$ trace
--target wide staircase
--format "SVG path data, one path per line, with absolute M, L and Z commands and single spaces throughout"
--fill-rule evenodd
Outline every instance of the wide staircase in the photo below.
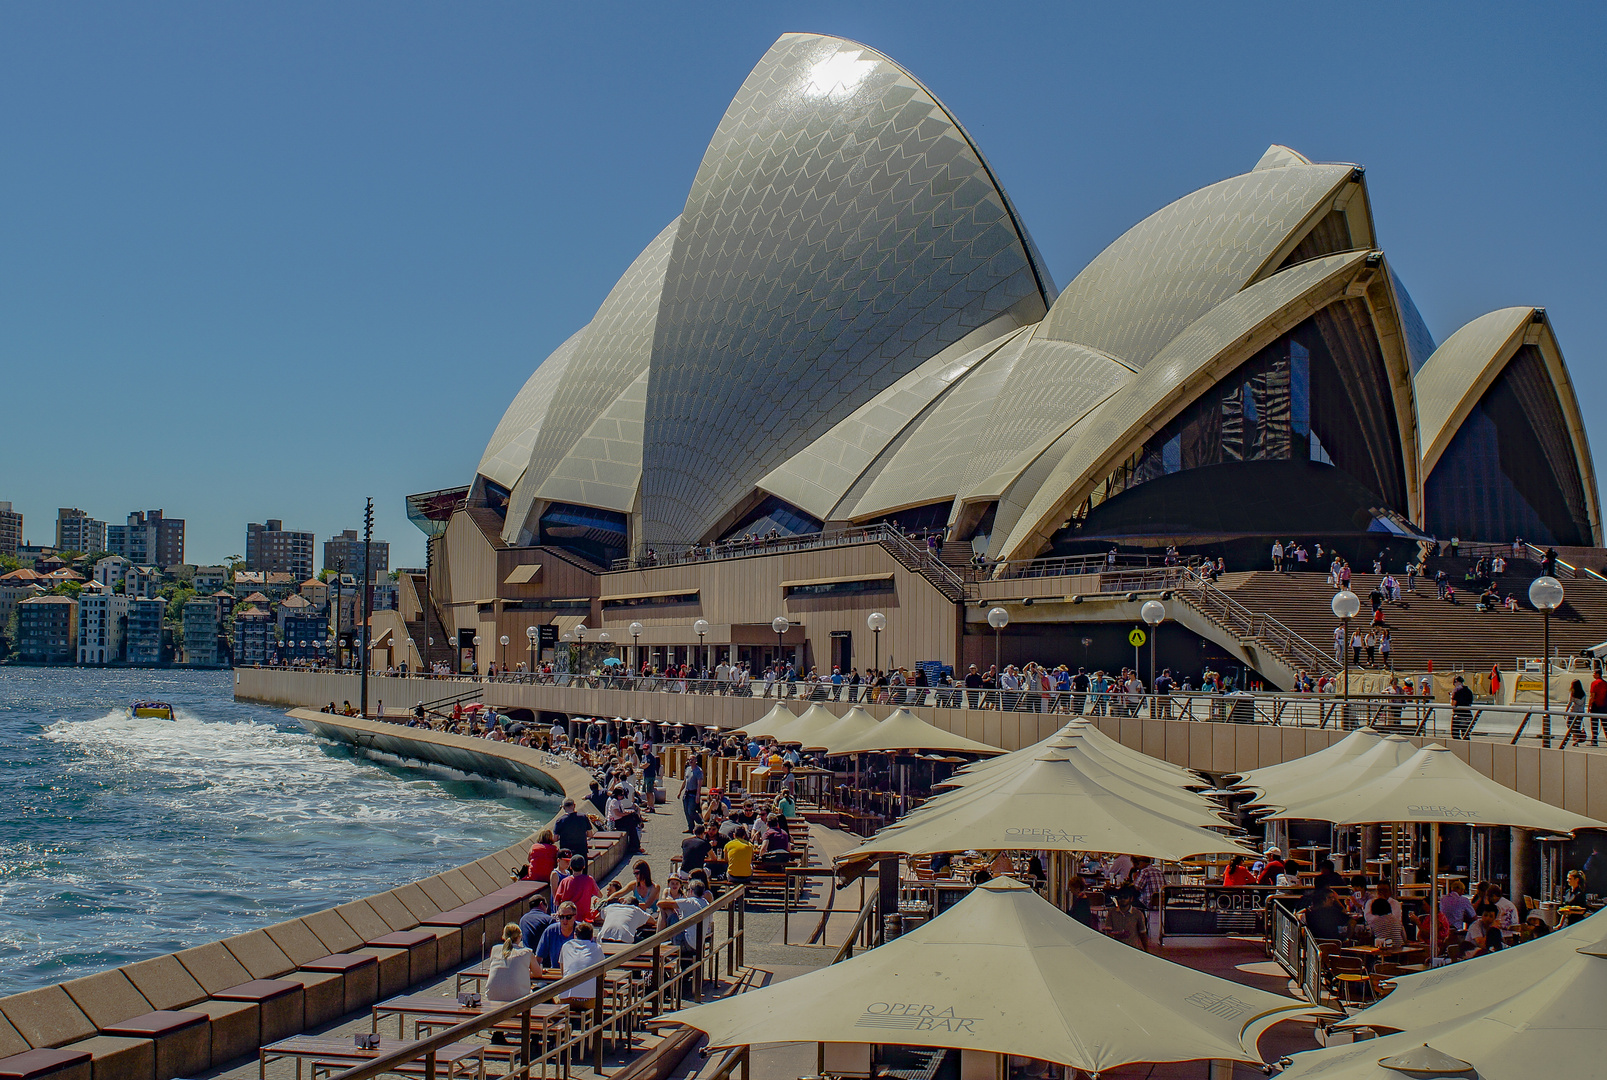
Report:
M 1528 605 L 1527 590 L 1540 568 L 1530 561 L 1508 562 L 1508 572 L 1497 581 L 1502 593 L 1517 596 L 1519 611 L 1477 611 L 1477 592 L 1463 579 L 1473 562 L 1465 558 L 1442 558 L 1430 563 L 1450 573 L 1458 595 L 1456 605 L 1438 599 L 1433 578 L 1418 580 L 1415 593 L 1405 591 L 1404 575 L 1396 575 L 1403 589 L 1401 602 L 1384 605 L 1384 625 L 1391 629 L 1392 665 L 1397 670 L 1421 672 L 1432 662 L 1436 670 L 1487 670 L 1495 663 L 1508 670 L 1517 657 L 1538 657 L 1542 651 L 1542 615 Z M 1271 617 L 1332 656 L 1335 620 L 1330 605 L 1334 591 L 1320 572 L 1282 574 L 1262 571 L 1224 575 L 1217 585 L 1242 607 Z M 1554 655 L 1572 656 L 1607 639 L 1607 582 L 1581 576 L 1565 580 L 1566 600 L 1551 618 L 1551 647 Z M 1351 627 L 1371 625 L 1370 596 L 1382 575 L 1354 574 L 1351 587 L 1362 603 L 1362 611 Z

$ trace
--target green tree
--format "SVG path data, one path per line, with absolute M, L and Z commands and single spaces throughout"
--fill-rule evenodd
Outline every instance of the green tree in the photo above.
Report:
M 23 567 L 23 562 L 14 556 L 0 554 L 0 575 L 12 572 Z
M 53 594 L 68 596 L 76 599 L 82 591 L 82 586 L 79 582 L 65 581 L 57 585 L 52 591 Z

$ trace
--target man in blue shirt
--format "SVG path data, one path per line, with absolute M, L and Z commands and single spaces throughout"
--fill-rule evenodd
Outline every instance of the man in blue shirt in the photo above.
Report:
M 574 936 L 576 924 L 577 907 L 573 902 L 567 901 L 559 905 L 555 921 L 544 930 L 535 948 L 536 957 L 544 968 L 561 968 L 561 950 Z
M 523 946 L 534 951 L 539 943 L 543 934 L 556 920 L 547 910 L 547 901 L 545 896 L 539 895 L 532 898 L 532 909 L 520 919 L 519 924 Z
M 841 699 L 841 694 L 844 680 L 839 666 L 833 666 L 832 673 L 830 679 L 832 686 L 832 700 L 837 701 Z

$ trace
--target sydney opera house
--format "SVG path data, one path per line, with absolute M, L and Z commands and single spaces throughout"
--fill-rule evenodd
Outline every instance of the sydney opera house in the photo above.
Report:
M 682 659 L 700 642 L 757 663 L 781 651 L 809 666 L 870 665 L 866 612 L 883 610 L 897 625 L 897 662 L 992 660 L 984 588 L 955 586 L 968 559 L 984 556 L 994 578 L 1034 561 L 1109 550 L 1224 554 L 1230 565 L 1262 561 L 1273 538 L 1318 541 L 1359 561 L 1430 538 L 1600 546 L 1601 509 L 1583 422 L 1559 344 L 1542 307 L 1493 310 L 1436 344 L 1375 232 L 1364 169 L 1272 146 L 1244 172 L 1185 195 L 1124 231 L 1062 289 L 1053 281 L 1022 219 L 974 139 L 918 79 L 872 48 L 829 36 L 787 34 L 759 60 L 718 124 L 679 215 L 650 240 L 594 313 L 575 312 L 574 333 L 538 365 L 497 423 L 469 485 L 410 499 L 413 518 L 431 535 L 428 635 L 452 646 L 454 663 L 524 661 L 528 638 L 545 647 L 579 626 L 657 664 Z M 887 529 L 943 537 L 938 558 Z

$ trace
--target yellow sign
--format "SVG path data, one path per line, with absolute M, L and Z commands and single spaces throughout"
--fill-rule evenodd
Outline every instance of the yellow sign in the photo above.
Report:
M 1128 636 L 1129 643 L 1135 648 L 1144 645 L 1147 639 L 1145 631 L 1140 628 L 1135 627 L 1130 632 Z

